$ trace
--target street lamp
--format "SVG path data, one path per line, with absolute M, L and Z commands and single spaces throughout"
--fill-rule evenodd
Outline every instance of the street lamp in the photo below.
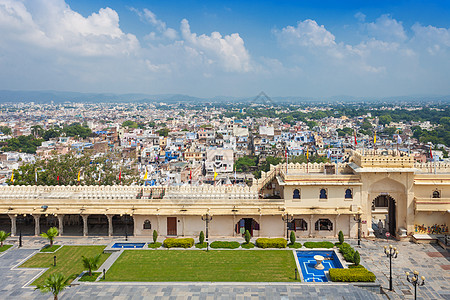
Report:
M 392 258 L 397 258 L 398 254 L 398 252 L 397 248 L 390 245 L 389 248 L 386 246 L 384 246 L 384 252 L 389 259 L 390 265 L 390 273 L 389 286 L 389 290 L 392 291 Z
M 208 231 L 209 223 L 212 219 L 212 216 L 207 213 L 206 214 L 201 216 L 201 218 L 204 222 L 205 220 L 206 226 L 206 238 L 207 248 L 207 252 L 209 249 L 209 239 L 208 241 L 209 235 Z
M 358 224 L 358 246 L 362 245 L 361 244 L 361 215 L 359 214 L 355 216 L 354 217 L 354 222 L 355 220 Z
M 288 244 L 289 242 L 289 223 L 293 221 L 293 216 L 288 214 L 287 212 L 285 215 L 282 215 L 282 219 L 285 223 L 286 221 L 286 237 Z
M 416 300 L 417 298 L 417 286 L 423 286 L 425 283 L 425 277 L 423 276 L 420 277 L 421 281 L 420 283 L 419 278 L 419 272 L 415 270 L 411 275 L 411 277 L 409 272 L 406 272 L 407 280 L 409 282 L 414 286 L 414 299 Z

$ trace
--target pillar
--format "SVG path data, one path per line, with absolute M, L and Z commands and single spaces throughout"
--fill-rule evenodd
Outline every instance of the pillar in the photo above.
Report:
M 310 215 L 310 224 L 309 229 L 310 227 L 309 233 L 309 237 L 312 237 L 312 229 L 314 225 L 313 222 L 313 215 Z
M 83 236 L 87 236 L 88 234 L 88 215 L 81 215 L 81 216 L 83 220 Z
M 259 228 L 260 230 L 258 232 L 258 237 L 262 236 L 261 235 L 261 230 L 262 226 L 261 219 L 262 221 L 262 216 L 260 213 L 258 221 L 259 223 Z
M 137 231 L 136 227 L 137 225 L 137 223 L 135 219 L 134 215 L 129 215 L 131 216 L 133 220 L 132 235 L 133 236 L 135 236 Z
M 40 215 L 33 215 L 35 222 L 35 236 L 38 236 L 40 233 Z
M 108 214 L 106 215 L 108 222 L 108 236 L 112 236 L 113 234 L 113 225 L 112 221 L 113 215 Z
M 334 224 L 334 228 L 333 226 L 334 230 L 334 237 L 338 236 L 337 235 L 337 224 L 338 224 L 337 222 L 339 215 L 336 215 L 335 217 Z
M 11 236 L 16 236 L 16 216 L 14 215 L 9 215 L 9 216 L 11 220 Z
M 185 217 L 183 214 L 182 219 L 182 235 L 184 238 L 185 234 Z
M 59 235 L 62 236 L 63 234 L 63 227 L 64 215 L 57 215 L 58 221 L 58 225 Z
M 236 216 L 237 215 L 233 214 L 233 225 L 232 227 L 233 237 L 237 236 L 236 235 Z
M 160 223 L 160 217 L 158 214 L 156 217 L 157 221 L 157 222 L 156 226 L 157 224 L 157 230 L 159 236 L 161 234 Z

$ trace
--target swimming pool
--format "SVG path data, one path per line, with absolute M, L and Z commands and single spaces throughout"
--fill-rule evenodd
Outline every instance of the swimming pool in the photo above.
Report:
M 139 248 L 143 248 L 145 245 L 145 243 L 135 243 L 129 242 L 131 243 L 123 242 L 117 242 L 112 245 L 111 248 L 117 248 L 126 249 L 126 248 L 130 249 Z
M 328 282 L 326 275 L 330 268 L 343 268 L 342 264 L 336 254 L 333 250 L 308 250 L 306 251 L 298 250 L 296 255 L 298 260 L 299 265 L 302 273 L 304 282 Z M 316 261 L 313 257 L 317 255 L 321 255 L 325 258 L 322 263 L 325 269 L 319 270 L 314 268 Z

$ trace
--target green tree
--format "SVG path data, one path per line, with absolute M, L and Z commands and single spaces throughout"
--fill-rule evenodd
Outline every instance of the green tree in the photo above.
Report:
M 389 136 L 393 136 L 392 135 L 397 132 L 397 128 L 393 127 L 386 127 L 388 128 L 384 128 L 383 133 L 384 133 Z
M 391 123 L 392 121 L 392 117 L 389 115 L 383 115 L 379 117 L 379 124 L 383 125 L 387 125 Z
M 11 127 L 10 129 L 8 126 L 0 126 L 0 132 L 1 132 L 6 135 L 11 135 L 12 133 Z
M 199 235 L 199 243 L 202 244 L 203 244 L 205 237 L 204 233 L 202 230 Z
M 122 124 L 122 127 L 133 128 L 138 128 L 138 124 L 135 122 L 130 120 L 126 120 L 128 121 L 124 121 Z
M 295 232 L 293 231 L 291 231 L 290 236 L 290 241 L 291 245 L 294 245 L 296 240 Z
M 37 285 L 35 289 L 35 290 L 39 289 L 42 293 L 46 293 L 50 292 L 54 295 L 54 300 L 58 300 L 58 297 L 59 293 L 63 291 L 69 284 L 69 278 L 65 278 L 63 274 L 58 273 L 54 273 L 56 274 L 51 274 L 48 278 L 47 277 L 42 285 Z
M 101 254 L 97 254 L 96 256 L 92 257 L 88 257 L 82 256 L 82 258 L 83 266 L 88 269 L 89 276 L 92 276 L 92 269 L 97 269 L 99 266 L 100 258 Z
M 156 243 L 158 236 L 158 234 L 156 230 L 153 230 L 153 243 Z
M 56 227 L 50 227 L 46 233 L 41 233 L 40 236 L 44 238 L 49 240 L 50 244 L 50 248 L 51 246 L 52 248 L 55 237 L 60 233 Z
M 9 237 L 11 233 L 6 233 L 6 232 L 2 230 L 1 232 L 0 230 L 0 248 L 3 247 L 4 243 L 5 240 Z
M 354 252 L 353 261 L 356 266 L 358 266 L 360 263 L 360 255 L 358 251 L 356 251 Z
M 249 156 L 245 156 L 240 158 L 235 162 L 235 167 L 238 172 L 246 172 L 250 171 L 250 167 L 252 167 L 256 166 L 256 162 L 255 159 Z
M 247 229 L 244 234 L 245 243 L 248 244 L 249 244 L 251 239 L 251 235 L 249 231 Z
M 163 128 L 157 131 L 157 132 L 160 136 L 167 137 L 170 131 L 168 128 Z
M 38 146 L 41 146 L 42 142 L 42 139 L 36 139 L 33 135 L 29 135 L 27 136 L 21 136 L 7 140 L 7 145 L 3 147 L 2 148 L 3 151 L 14 151 L 35 154 Z
M 339 231 L 338 235 L 339 243 L 342 244 L 344 243 L 344 235 L 342 231 Z

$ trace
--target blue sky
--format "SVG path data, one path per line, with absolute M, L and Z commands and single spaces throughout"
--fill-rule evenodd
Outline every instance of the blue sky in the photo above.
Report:
M 450 1 L 124 1 L 0 0 L 0 89 L 37 90 L 62 90 L 87 92 L 142 93 L 180 93 L 204 97 L 220 95 L 239 96 L 254 96 L 262 90 L 272 96 L 387 96 L 429 94 L 450 94 Z

